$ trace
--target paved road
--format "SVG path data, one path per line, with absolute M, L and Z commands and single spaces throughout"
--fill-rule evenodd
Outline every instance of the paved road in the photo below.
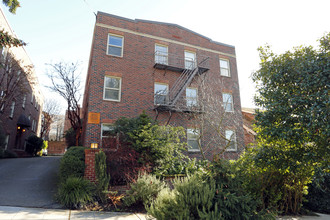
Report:
M 53 157 L 50 156 L 46 157 L 25 158 L 5 159 L 0 159 L 0 206 L 16 206 L 27 207 L 50 208 L 60 208 L 60 205 L 54 201 L 54 195 L 57 190 L 58 171 L 60 159 L 62 157 Z

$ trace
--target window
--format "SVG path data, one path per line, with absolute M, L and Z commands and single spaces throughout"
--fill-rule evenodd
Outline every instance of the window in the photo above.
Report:
M 8 48 L 4 47 L 0 47 L 1 52 L 0 57 L 3 57 L 4 61 L 5 60 L 7 56 Z
M 32 131 L 35 131 L 35 120 L 33 118 L 32 123 Z
M 186 51 L 184 52 L 185 58 L 185 69 L 191 69 L 191 70 L 195 68 L 196 64 L 196 54 L 192 52 Z
M 191 151 L 200 151 L 199 146 L 199 130 L 197 129 L 188 128 L 187 131 L 187 138 L 188 150 Z
M 192 107 L 197 106 L 197 88 L 186 88 L 186 101 L 187 107 Z
M 121 78 L 117 77 L 107 76 L 105 76 L 104 89 L 104 100 L 116 101 L 120 101 L 121 95 Z
M 227 146 L 226 150 L 229 151 L 235 151 L 237 150 L 236 135 L 234 131 L 230 130 L 226 130 L 225 132 L 226 140 L 226 148 Z
M 10 136 L 11 135 L 7 134 L 5 140 L 5 149 L 4 147 L 5 151 L 8 147 L 9 140 Z
M 30 94 L 32 95 L 31 98 L 31 102 L 33 105 L 34 98 L 34 94 Z
M 23 98 L 22 105 L 23 108 L 25 108 L 26 98 L 26 93 Z
M 163 64 L 167 65 L 168 63 L 168 47 L 166 46 L 156 44 L 155 47 L 155 63 Z
M 167 104 L 168 89 L 168 85 L 167 84 L 155 83 L 154 92 L 154 104 L 158 105 Z
M 223 102 L 224 108 L 226 112 L 233 112 L 233 101 L 232 94 L 227 93 L 223 93 Z
M 112 129 L 113 131 L 114 129 L 114 128 L 112 124 L 101 124 L 101 139 L 102 147 L 107 148 L 105 147 L 109 147 L 111 146 L 110 144 L 110 140 L 107 139 L 110 137 Z
M 230 77 L 230 69 L 229 60 L 223 59 L 221 59 L 219 60 L 220 64 L 220 73 L 223 77 L 224 76 Z
M 9 117 L 12 118 L 13 118 L 15 106 L 15 101 L 13 101 L 10 108 L 10 113 Z
M 109 34 L 108 37 L 108 42 L 107 55 L 109 55 L 121 57 L 123 56 L 123 38 L 124 37 L 120 36 Z

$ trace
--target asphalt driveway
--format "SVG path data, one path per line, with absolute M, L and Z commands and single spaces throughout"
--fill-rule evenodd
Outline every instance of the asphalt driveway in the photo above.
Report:
M 5 159 L 0 159 L 0 206 L 14 206 L 27 207 L 50 208 L 60 208 L 60 205 L 54 201 L 54 195 L 57 190 L 57 185 L 59 164 L 61 157 L 55 157 L 50 156 L 46 157 L 25 158 Z

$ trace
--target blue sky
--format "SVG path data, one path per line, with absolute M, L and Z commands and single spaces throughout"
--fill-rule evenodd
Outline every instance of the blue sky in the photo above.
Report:
M 85 80 L 95 19 L 93 12 L 100 11 L 133 19 L 137 18 L 178 24 L 217 41 L 235 46 L 236 50 L 242 107 L 254 107 L 252 99 L 255 89 L 250 77 L 251 73 L 258 68 L 259 60 L 257 48 L 267 43 L 271 45 L 275 52 L 280 53 L 300 45 L 317 45 L 316 40 L 323 36 L 326 31 L 330 31 L 330 0 L 279 0 L 275 1 L 255 0 L 198 0 L 168 0 L 164 1 L 152 0 L 62 0 L 20 0 L 21 6 L 15 15 L 10 14 L 5 6 L 1 5 L 12 28 L 19 37 L 28 43 L 26 49 L 35 66 L 40 84 L 48 84 L 45 74 L 47 68 L 46 63 L 54 63 L 60 61 L 70 62 L 81 61 L 82 80 Z M 47 89 L 43 89 L 45 96 L 49 97 Z

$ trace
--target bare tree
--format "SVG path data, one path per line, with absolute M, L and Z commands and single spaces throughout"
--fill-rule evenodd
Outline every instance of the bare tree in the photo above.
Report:
M 32 88 L 31 88 L 35 82 L 35 78 L 33 76 L 33 71 L 32 73 L 33 65 L 28 65 L 24 66 L 22 61 L 16 60 L 13 54 L 4 50 L 1 57 L 0 55 L 0 111 L 3 112 L 15 101 L 15 105 L 24 105 L 26 101 L 26 93 L 29 93 Z
M 188 119 L 191 127 L 191 134 L 196 138 L 199 150 L 203 159 L 207 158 L 206 154 L 223 156 L 230 151 L 238 153 L 244 149 L 244 145 L 242 125 L 242 118 L 240 108 L 234 105 L 233 98 L 234 94 L 227 93 L 221 89 L 225 88 L 223 78 L 214 77 L 210 73 L 194 78 L 192 84 L 198 88 L 198 94 L 195 99 L 195 100 L 186 95 L 186 98 L 181 98 L 178 102 L 176 111 L 183 112 L 187 114 L 179 114 Z
M 43 138 L 45 140 L 49 140 L 49 134 L 51 126 L 52 123 L 56 120 L 56 116 L 60 114 L 61 108 L 59 104 L 56 100 L 52 99 L 47 99 L 44 104 L 44 108 L 42 113 L 42 117 L 41 132 L 40 131 L 41 138 Z
M 81 86 L 80 73 L 77 72 L 79 67 L 78 63 L 68 63 L 60 62 L 55 64 L 48 64 L 50 67 L 47 74 L 50 79 L 51 79 L 52 85 L 47 87 L 51 90 L 57 93 L 64 98 L 67 103 L 68 118 L 72 127 L 75 132 L 76 138 L 76 145 L 79 145 L 79 141 L 81 136 L 82 123 L 80 113 L 80 108 L 79 103 L 81 96 Z

